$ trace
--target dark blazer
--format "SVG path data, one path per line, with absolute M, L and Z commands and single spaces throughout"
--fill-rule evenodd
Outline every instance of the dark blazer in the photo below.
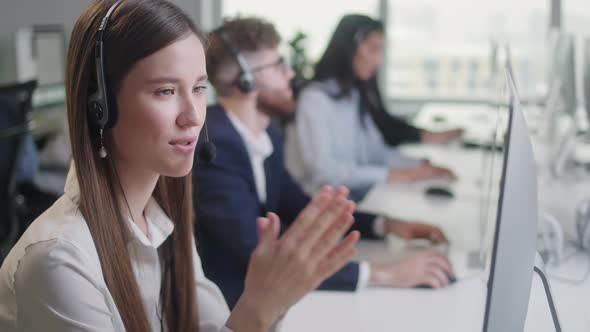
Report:
M 256 223 L 257 217 L 265 216 L 267 212 L 274 212 L 281 218 L 281 230 L 285 230 L 303 208 L 309 203 L 310 199 L 294 181 L 287 171 L 284 165 L 282 140 L 277 129 L 269 127 L 267 131 L 273 144 L 273 153 L 266 159 L 264 164 L 266 177 L 267 201 L 263 203 L 259 201 L 249 155 L 244 142 L 220 105 L 209 106 L 207 112 L 207 122 L 210 140 L 216 145 L 217 154 L 214 162 L 206 163 L 196 157 L 193 169 L 193 198 L 196 217 L 195 233 L 205 275 L 219 286 L 231 309 L 243 292 L 244 281 L 249 259 L 258 242 Z M 359 267 L 357 263 L 350 263 L 322 284 L 319 289 L 352 291 L 356 289 Z M 353 228 L 359 230 L 364 237 L 376 237 L 372 230 L 375 216 L 366 214 L 355 214 L 355 224 Z M 205 142 L 204 130 L 198 142 Z

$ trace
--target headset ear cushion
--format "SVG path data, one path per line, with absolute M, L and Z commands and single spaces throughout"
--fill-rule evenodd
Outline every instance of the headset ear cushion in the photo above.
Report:
M 245 73 L 241 75 L 238 82 L 238 85 L 240 90 L 245 93 L 249 93 L 254 91 L 256 87 L 255 82 L 252 76 L 246 73 Z
M 117 120 L 117 114 L 116 103 L 112 97 L 107 99 L 108 107 L 105 107 L 105 100 L 101 96 L 100 92 L 95 92 L 89 97 L 88 102 L 88 116 L 90 120 L 95 126 L 104 128 L 109 129 L 113 127 Z M 109 92 L 109 97 L 112 95 Z
M 104 127 L 108 119 L 106 119 L 106 113 L 101 99 L 98 93 L 94 93 L 89 97 L 88 106 L 88 116 L 91 122 L 96 126 L 100 127 Z

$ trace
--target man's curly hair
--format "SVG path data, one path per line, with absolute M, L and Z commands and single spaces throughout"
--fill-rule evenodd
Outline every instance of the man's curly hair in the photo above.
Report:
M 211 32 L 208 38 L 208 45 L 206 53 L 207 72 L 211 83 L 215 88 L 218 95 L 225 96 L 229 95 L 231 90 L 231 86 L 236 82 L 240 73 L 238 64 L 227 42 L 230 44 L 233 49 L 241 52 L 254 52 L 266 49 L 276 48 L 280 42 L 280 37 L 273 24 L 263 19 L 255 17 L 238 17 L 230 19 L 225 19 L 222 26 Z M 224 41 L 220 35 L 222 30 L 228 42 Z

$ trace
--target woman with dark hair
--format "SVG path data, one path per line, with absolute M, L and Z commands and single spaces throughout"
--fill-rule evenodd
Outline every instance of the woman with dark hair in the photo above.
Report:
M 354 86 L 360 90 L 362 110 L 370 113 L 382 134 L 387 144 L 393 146 L 406 142 L 444 143 L 461 135 L 461 130 L 452 130 L 441 132 L 432 132 L 414 127 L 403 120 L 391 115 L 386 109 L 378 87 L 376 72 L 382 62 L 384 35 L 384 30 L 381 22 L 364 15 L 347 15 L 340 22 L 324 54 L 316 66 L 315 71 L 314 81 L 321 81 L 335 78 L 340 85 L 339 98 L 349 94 Z
M 339 184 L 349 186 L 353 199 L 360 200 L 374 183 L 382 181 L 395 182 L 413 181 L 440 176 L 454 176 L 449 170 L 433 166 L 427 162 L 404 157 L 393 147 L 402 142 L 422 141 L 427 142 L 443 142 L 459 135 L 460 131 L 434 133 L 418 129 L 402 120 L 390 115 L 386 110 L 378 88 L 376 74 L 382 62 L 384 37 L 382 23 L 364 15 L 347 15 L 341 19 L 323 55 L 315 67 L 315 75 L 311 83 L 302 91 L 297 103 L 296 119 L 287 136 L 287 162 L 290 171 L 310 193 L 325 184 Z
M 205 36 L 177 6 L 167 0 L 93 0 L 74 25 L 67 57 L 66 96 L 73 160 L 63 196 L 31 224 L 0 267 L 0 331 L 265 331 L 299 299 L 344 265 L 354 253 L 358 232 L 352 232 L 340 241 L 352 222 L 353 203 L 346 199 L 347 189 L 325 187 L 298 217 L 291 228 L 279 237 L 279 218 L 271 213 L 257 221 L 258 245 L 251 256 L 242 294 L 231 314 L 218 287 L 204 276 L 193 238 L 193 226 L 191 171 L 197 140 L 205 119 L 206 102 L 204 90 L 207 79 L 204 48 Z

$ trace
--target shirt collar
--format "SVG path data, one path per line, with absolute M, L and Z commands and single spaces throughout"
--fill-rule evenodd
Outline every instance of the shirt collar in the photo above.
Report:
M 327 94 L 333 97 L 340 95 L 342 91 L 340 84 L 336 79 L 327 79 L 312 83 L 313 84 L 317 84 L 317 86 Z M 353 85 L 349 95 L 345 98 L 350 98 L 354 102 L 358 101 L 360 97 L 359 91 L 357 87 Z
M 151 245 L 157 248 L 171 235 L 174 229 L 174 225 L 173 223 L 165 212 L 152 196 L 150 198 L 144 211 L 151 239 Z M 137 227 L 133 222 L 132 225 Z M 144 235 L 141 231 L 140 235 Z
M 133 238 L 146 246 L 157 248 L 170 236 L 174 229 L 174 224 L 153 197 L 150 197 L 146 206 L 144 213 L 148 227 L 148 232 L 151 239 L 148 238 L 131 219 L 128 219 L 128 226 Z M 66 196 L 75 204 L 79 207 L 80 199 L 80 191 L 76 173 L 76 168 L 72 161 L 66 180 L 64 191 Z
M 266 130 L 258 135 L 256 135 L 235 115 L 231 112 L 227 110 L 227 114 L 230 121 L 244 141 L 247 149 L 251 157 L 259 157 L 264 160 L 271 155 L 273 151 L 273 147 L 272 142 Z
M 77 179 L 76 170 L 75 166 L 73 162 L 71 162 L 69 171 L 68 172 L 64 188 L 64 193 L 75 205 L 79 206 L 79 202 L 80 192 L 79 185 Z

